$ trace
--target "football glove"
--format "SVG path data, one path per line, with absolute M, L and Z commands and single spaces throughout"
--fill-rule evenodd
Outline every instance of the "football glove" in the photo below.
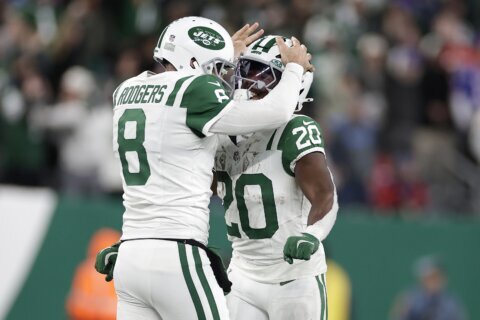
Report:
M 118 242 L 109 247 L 105 248 L 99 252 L 96 256 L 95 267 L 96 271 L 102 274 L 106 274 L 105 281 L 110 282 L 113 278 L 114 267 L 116 262 L 118 251 L 121 242 Z
M 284 247 L 284 260 L 290 264 L 292 264 L 294 259 L 309 260 L 312 254 L 313 254 L 318 250 L 320 242 L 316 237 L 310 234 L 306 233 L 302 233 L 302 236 L 290 236 L 287 240 Z

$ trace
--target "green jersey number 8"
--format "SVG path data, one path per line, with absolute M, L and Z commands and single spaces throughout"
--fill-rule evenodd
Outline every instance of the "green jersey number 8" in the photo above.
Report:
M 272 181 L 263 174 L 242 174 L 237 180 L 234 188 L 237 201 L 237 206 L 240 222 L 242 229 L 249 239 L 264 239 L 271 238 L 279 228 Z M 264 228 L 255 228 L 251 227 L 246 202 L 244 197 L 245 187 L 254 185 L 260 187 L 266 224 Z M 228 209 L 233 201 L 233 184 L 231 179 L 227 172 L 221 171 L 217 171 L 217 180 L 225 184 L 225 194 L 223 200 L 225 210 Z M 230 236 L 241 238 L 238 224 L 232 223 L 230 227 L 227 223 L 227 231 Z
M 143 145 L 145 138 L 145 129 L 146 117 L 143 109 L 126 109 L 118 121 L 118 135 L 117 140 L 119 148 L 118 149 L 119 155 L 121 162 L 123 175 L 125 182 L 128 186 L 136 186 L 145 185 L 151 174 L 146 151 Z M 130 172 L 129 162 L 126 155 L 129 154 L 129 158 L 133 157 L 135 153 L 138 160 L 138 168 L 133 168 L 134 172 Z M 134 126 L 135 130 L 131 127 Z

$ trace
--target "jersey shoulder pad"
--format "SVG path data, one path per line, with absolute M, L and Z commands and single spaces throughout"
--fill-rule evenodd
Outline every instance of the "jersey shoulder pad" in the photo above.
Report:
M 231 100 L 227 94 L 223 86 L 218 78 L 212 75 L 200 75 L 193 79 L 186 89 L 182 97 L 181 106 L 187 109 L 187 126 L 195 133 L 201 137 L 205 136 L 213 121 Z
M 304 115 L 296 115 L 283 127 L 277 149 L 282 151 L 282 164 L 285 170 L 289 175 L 294 176 L 294 169 L 297 161 L 307 154 L 314 152 L 318 152 L 325 153 L 324 148 L 324 143 L 320 126 L 314 119 Z

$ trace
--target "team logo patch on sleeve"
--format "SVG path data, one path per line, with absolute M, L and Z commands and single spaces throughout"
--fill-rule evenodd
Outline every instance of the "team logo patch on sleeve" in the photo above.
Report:
M 219 50 L 225 48 L 225 41 L 223 37 L 216 31 L 210 28 L 206 27 L 199 26 L 191 28 L 188 32 L 189 37 L 197 44 L 202 47 L 213 50 Z

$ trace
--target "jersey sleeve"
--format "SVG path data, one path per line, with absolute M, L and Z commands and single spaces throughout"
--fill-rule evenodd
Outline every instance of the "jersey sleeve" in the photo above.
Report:
M 211 127 L 219 117 L 222 111 L 231 101 L 220 81 L 218 78 L 212 75 L 203 75 L 196 78 L 190 83 L 185 92 L 182 99 L 181 106 L 187 108 L 186 125 L 196 134 L 200 137 L 210 135 L 209 130 Z
M 289 121 L 285 126 L 278 143 L 278 149 L 282 151 L 282 164 L 285 170 L 289 175 L 294 176 L 294 170 L 297 161 L 306 155 L 313 152 L 320 152 L 325 154 L 324 143 L 319 124 L 314 120 L 307 116 L 296 116 Z

